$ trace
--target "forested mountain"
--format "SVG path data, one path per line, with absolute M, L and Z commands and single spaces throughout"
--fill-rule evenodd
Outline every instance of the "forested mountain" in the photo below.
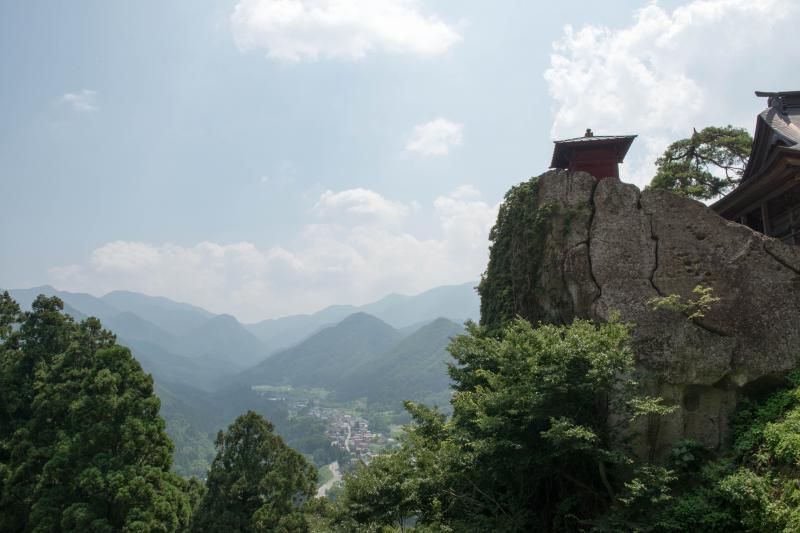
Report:
M 360 311 L 370 314 L 397 328 L 402 328 L 416 324 L 425 319 L 446 318 L 458 323 L 463 323 L 466 319 L 478 320 L 479 314 L 479 299 L 475 288 L 476 282 L 470 282 L 465 284 L 437 287 L 413 296 L 394 294 L 388 296 L 376 302 L 361 307 Z
M 69 313 L 71 308 L 85 316 L 94 316 L 98 318 L 105 317 L 109 317 L 120 312 L 120 309 L 114 307 L 105 302 L 101 299 L 84 293 L 73 293 L 64 291 L 60 291 L 49 285 L 46 285 L 27 289 L 17 289 L 9 290 L 11 297 L 24 309 L 30 309 L 32 303 L 38 295 L 43 294 L 49 297 L 55 296 L 62 300 L 65 304 L 64 311 Z
M 372 408 L 401 412 L 403 400 L 414 398 L 441 405 L 448 401 L 445 345 L 462 329 L 457 323 L 431 315 L 440 312 L 454 316 L 476 317 L 477 300 L 471 284 L 434 289 L 417 296 L 392 295 L 364 307 L 393 320 L 391 325 L 350 305 L 331 306 L 311 315 L 288 317 L 245 327 L 230 315 L 215 315 L 196 306 L 125 291 L 114 291 L 100 298 L 57 290 L 49 286 L 10 291 L 26 310 L 39 293 L 63 299 L 65 312 L 78 321 L 95 315 L 107 329 L 115 333 L 119 344 L 129 347 L 145 372 L 152 373 L 169 435 L 175 443 L 175 471 L 181 474 L 203 476 L 213 452 L 213 436 L 246 410 L 253 410 L 269 419 L 290 444 L 317 461 L 329 462 L 331 450 L 320 421 L 310 417 L 291 417 L 285 406 L 250 389 L 252 385 L 289 384 L 302 388 L 324 388 L 333 402 L 365 399 Z M 274 345 L 263 342 L 253 333 L 258 331 L 272 342 L 294 344 L 269 357 Z
M 370 402 L 392 409 L 399 409 L 403 400 L 411 400 L 446 406 L 449 400 L 449 386 L 450 380 L 447 373 L 447 363 L 452 359 L 447 351 L 447 347 L 453 338 L 464 331 L 462 326 L 444 318 L 439 318 L 417 330 L 374 359 L 353 367 L 336 387 L 337 397 L 347 400 L 365 396 Z
M 295 315 L 267 320 L 245 326 L 248 330 L 273 349 L 280 350 L 298 343 L 324 328 L 335 324 L 359 310 L 356 306 L 344 305 L 331 306 L 312 314 Z
M 38 294 L 59 297 L 65 304 L 65 311 L 78 320 L 90 316 L 95 316 L 119 337 L 123 343 L 131 346 L 135 355 L 158 365 L 163 358 L 167 367 L 173 366 L 174 355 L 206 360 L 199 365 L 228 369 L 223 375 L 259 362 L 270 350 L 243 327 L 235 318 L 228 315 L 216 315 L 198 307 L 173 301 L 162 297 L 155 297 L 124 291 L 114 291 L 100 298 L 85 294 L 57 290 L 48 285 L 31 289 L 13 290 L 9 294 L 26 309 Z M 153 373 L 159 374 L 158 368 L 152 368 Z M 194 383 L 191 377 L 186 383 Z
M 179 342 L 176 337 L 152 323 L 131 311 L 123 311 L 102 318 L 107 327 L 122 338 L 133 340 L 149 342 L 160 346 L 168 350 L 176 351 L 180 351 Z
M 273 385 L 288 384 L 296 386 L 319 387 L 333 390 L 340 380 L 349 373 L 352 368 L 371 361 L 388 349 L 401 339 L 402 335 L 399 331 L 378 319 L 364 313 L 355 313 L 336 325 L 326 328 L 297 345 L 272 356 L 253 368 L 239 374 L 233 379 L 238 383 L 252 385 L 269 384 Z
M 339 305 L 328 307 L 316 313 L 308 315 L 297 315 L 264 321 L 246 326 L 250 331 L 274 350 L 288 347 L 301 341 L 325 327 L 336 324 L 348 316 L 357 312 L 363 312 L 376 317 L 397 329 L 416 328 L 435 319 L 443 317 L 462 324 L 466 319 L 477 320 L 479 316 L 479 299 L 475 290 L 476 281 L 465 284 L 437 287 L 416 295 L 405 295 L 391 294 L 375 302 L 361 306 Z
M 217 315 L 194 305 L 128 291 L 113 291 L 99 298 L 88 294 L 60 291 L 50 286 L 11 290 L 11 296 L 26 308 L 38 294 L 59 297 L 64 303 L 66 312 L 78 320 L 90 316 L 97 317 L 121 338 L 139 346 L 152 345 L 152 353 L 143 355 L 152 360 L 156 351 L 193 358 L 202 357 L 216 360 L 225 365 L 235 364 L 239 370 L 257 363 L 269 355 L 294 345 L 358 312 L 370 314 L 407 334 L 441 316 L 459 324 L 468 319 L 477 320 L 479 315 L 479 299 L 474 288 L 475 282 L 437 287 L 416 295 L 391 294 L 375 302 L 361 306 L 345 305 L 332 305 L 312 314 L 290 316 L 266 320 L 253 324 L 242 324 L 229 315 Z
M 272 356 L 258 365 L 231 378 L 231 383 L 252 385 L 291 385 L 295 387 L 320 388 L 330 391 L 335 399 L 345 401 L 366 398 L 371 405 L 397 410 L 401 409 L 403 400 L 412 398 L 421 399 L 442 405 L 447 403 L 449 381 L 446 364 L 449 357 L 446 350 L 451 338 L 463 331 L 462 326 L 443 318 L 436 319 L 407 335 L 375 317 L 361 312 L 350 316 L 338 324 L 324 329 L 297 345 Z
M 102 300 L 119 309 L 130 311 L 176 336 L 180 336 L 199 326 L 208 319 L 214 317 L 213 313 L 199 307 L 184 303 L 176 302 L 167 298 L 150 296 L 128 291 L 113 291 L 103 296 Z
M 231 315 L 220 315 L 210 318 L 183 336 L 181 340 L 183 345 L 193 354 L 207 357 L 213 360 L 227 361 L 241 369 L 255 364 L 267 357 L 268 349 L 262 342 L 249 332 Z
M 222 377 L 235 374 L 236 370 L 230 363 L 207 357 L 190 357 L 169 352 L 160 346 L 150 342 L 121 338 L 120 342 L 130 348 L 145 370 L 154 375 L 158 382 L 187 384 L 208 391 L 212 391 L 216 389 Z

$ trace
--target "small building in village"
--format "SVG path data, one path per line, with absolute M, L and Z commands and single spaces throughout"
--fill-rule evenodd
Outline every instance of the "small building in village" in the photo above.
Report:
M 736 188 L 711 206 L 720 216 L 739 223 L 789 244 L 800 245 L 800 91 L 785 92 L 756 92 L 757 97 L 768 97 L 768 107 L 758 115 L 751 154 L 740 183 Z
M 595 136 L 591 129 L 587 129 L 585 135 L 577 138 L 555 141 L 554 151 L 550 167 L 557 169 L 564 169 L 572 171 L 584 171 L 599 179 L 610 177 L 619 178 L 618 164 L 622 163 L 636 135 L 620 136 Z

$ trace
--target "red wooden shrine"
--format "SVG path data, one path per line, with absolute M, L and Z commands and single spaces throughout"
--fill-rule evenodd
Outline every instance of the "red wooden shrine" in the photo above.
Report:
M 584 171 L 600 179 L 608 177 L 619 178 L 618 166 L 623 160 L 636 136 L 595 136 L 591 129 L 587 129 L 584 137 L 556 141 L 553 156 L 550 167 L 575 171 Z

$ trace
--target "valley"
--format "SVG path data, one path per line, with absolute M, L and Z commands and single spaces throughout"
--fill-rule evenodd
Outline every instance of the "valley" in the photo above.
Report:
M 100 297 L 62 291 L 46 286 L 9 292 L 26 309 L 38 294 L 57 296 L 64 301 L 65 312 L 78 321 L 92 315 L 117 336 L 118 342 L 130 349 L 145 371 L 153 376 L 167 430 L 175 445 L 173 469 L 178 475 L 204 477 L 215 454 L 214 436 L 240 414 L 251 409 L 272 422 L 284 440 L 319 467 L 336 463 L 341 474 L 393 445 L 392 428 L 410 421 L 402 402 L 409 399 L 448 408 L 450 395 L 446 348 L 451 338 L 463 332 L 462 321 L 478 318 L 479 302 L 472 283 L 435 288 L 415 296 L 391 295 L 364 306 L 336 305 L 308 315 L 297 315 L 244 325 L 231 315 L 217 315 L 199 307 L 127 291 L 115 291 Z

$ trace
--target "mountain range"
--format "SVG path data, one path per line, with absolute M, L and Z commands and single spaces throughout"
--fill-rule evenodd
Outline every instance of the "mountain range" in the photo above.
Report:
M 445 318 L 438 318 L 408 333 L 396 328 L 369 314 L 359 312 L 349 316 L 336 325 L 324 328 L 300 343 L 268 358 L 257 365 L 231 378 L 229 382 L 238 386 L 281 385 L 310 388 L 321 388 L 332 392 L 336 400 L 347 401 L 364 397 L 371 403 L 399 409 L 401 400 L 431 396 L 439 399 L 442 393 L 447 391 L 449 384 L 446 368 L 447 355 L 446 350 L 451 338 L 463 331 L 463 326 Z
M 351 333 L 363 340 L 378 336 L 389 328 L 393 331 L 391 339 L 396 341 L 439 318 L 445 318 L 456 323 L 478 318 L 479 302 L 473 283 L 438 287 L 414 296 L 392 294 L 364 306 L 342 305 L 331 306 L 314 313 L 266 320 L 253 324 L 243 324 L 231 315 L 217 315 L 194 305 L 128 291 L 113 291 L 101 297 L 58 290 L 50 286 L 10 290 L 11 296 L 27 309 L 38 294 L 57 296 L 64 302 L 66 312 L 79 320 L 93 315 L 118 336 L 119 342 L 130 347 L 145 369 L 162 382 L 185 384 L 212 391 L 224 380 L 261 363 L 274 356 L 281 362 L 292 358 L 293 348 L 303 345 L 303 350 L 309 350 L 315 342 L 320 343 L 318 349 L 324 351 L 328 342 L 314 337 L 354 315 L 362 316 L 345 324 L 343 328 L 364 322 L 366 314 L 375 319 L 359 333 Z M 389 344 L 376 347 L 376 352 L 389 348 Z M 328 354 L 331 359 L 342 358 L 342 354 Z M 351 355 L 357 360 L 360 352 L 356 349 Z M 337 366 L 346 366 L 348 362 L 340 361 Z M 281 377 L 289 380 L 291 372 Z M 366 333 L 372 326 L 377 330 Z
M 446 349 L 452 337 L 462 332 L 462 321 L 478 318 L 479 301 L 472 284 L 439 287 L 414 296 L 391 295 L 364 306 L 335 305 L 307 315 L 296 315 L 244 325 L 231 315 L 218 315 L 193 305 L 127 291 L 114 291 L 101 297 L 58 290 L 50 286 L 8 291 L 25 310 L 40 293 L 61 298 L 65 311 L 78 321 L 93 316 L 117 336 L 119 343 L 129 347 L 146 372 L 152 373 L 167 429 L 175 444 L 174 469 L 182 475 L 204 475 L 214 453 L 213 436 L 244 411 L 255 410 L 273 422 L 279 432 L 287 431 L 288 443 L 329 463 L 330 446 L 318 424 L 307 417 L 300 419 L 307 428 L 291 422 L 286 407 L 253 389 L 257 385 L 290 385 L 297 389 L 324 389 L 333 402 L 347 402 L 364 399 L 373 412 L 401 412 L 403 400 L 410 399 L 444 406 L 449 398 Z
M 466 319 L 477 320 L 479 316 L 479 299 L 475 290 L 476 281 L 463 284 L 437 287 L 413 296 L 391 294 L 375 302 L 361 306 L 345 305 L 334 305 L 308 315 L 294 315 L 276 319 L 270 319 L 246 326 L 248 330 L 273 349 L 277 350 L 294 345 L 316 332 L 328 326 L 334 325 L 350 315 L 361 312 L 371 315 L 398 329 L 409 331 L 437 318 L 447 318 L 458 323 L 463 323 Z

